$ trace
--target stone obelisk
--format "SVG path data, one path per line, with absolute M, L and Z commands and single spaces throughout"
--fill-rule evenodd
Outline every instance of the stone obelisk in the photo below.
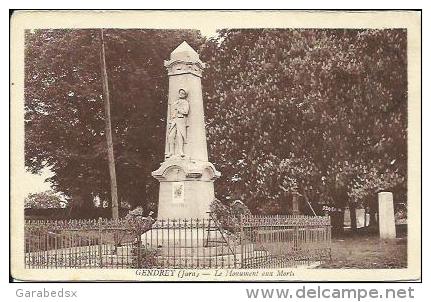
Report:
M 159 180 L 160 184 L 158 212 L 158 219 L 177 218 L 208 218 L 209 207 L 214 198 L 214 180 L 221 175 L 208 160 L 207 144 L 204 117 L 204 112 L 201 81 L 202 74 L 205 64 L 201 61 L 197 52 L 188 44 L 184 41 L 170 54 L 170 60 L 165 61 L 169 79 L 169 86 L 166 135 L 165 158 L 158 170 L 152 172 L 152 176 Z

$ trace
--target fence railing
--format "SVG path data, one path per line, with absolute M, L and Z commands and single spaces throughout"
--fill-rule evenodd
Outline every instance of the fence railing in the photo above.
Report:
M 137 264 L 138 258 L 133 256 L 136 254 L 138 239 L 138 233 L 139 229 L 132 224 L 122 221 L 115 222 L 111 220 L 103 219 L 97 220 L 42 221 L 26 221 L 25 226 L 25 266 L 31 268 L 127 268 Z
M 152 267 L 189 268 L 210 268 L 214 267 L 227 268 L 232 268 L 239 267 L 240 263 L 239 258 L 240 250 L 239 240 L 230 232 L 217 223 L 214 219 L 209 218 L 205 219 L 169 219 L 156 221 L 152 228 L 142 235 L 142 246 L 144 251 L 151 251 L 155 258 Z
M 27 221 L 25 225 L 25 267 L 30 268 L 219 268 L 290 267 L 328 259 L 330 255 L 331 230 L 329 217 L 289 216 L 245 216 L 221 221 L 211 217 L 203 219 L 172 219 L 152 221 L 151 224 L 133 223 L 123 220 L 116 222 L 101 219 L 97 220 L 45 221 Z
M 330 217 L 289 215 L 276 215 L 272 216 L 246 216 L 242 217 L 241 226 L 243 240 L 252 244 L 243 244 L 242 261 L 241 267 L 246 268 L 252 268 L 259 267 L 264 268 L 287 267 L 292 267 L 325 261 L 331 258 L 331 230 Z

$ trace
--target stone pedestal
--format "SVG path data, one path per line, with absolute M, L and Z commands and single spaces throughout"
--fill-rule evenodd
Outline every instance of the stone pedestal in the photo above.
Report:
M 151 173 L 160 183 L 158 214 L 158 219 L 187 218 L 207 218 L 210 204 L 215 199 L 213 181 L 221 175 L 208 160 L 201 81 L 202 71 L 205 65 L 199 58 L 199 56 L 185 41 L 172 52 L 169 60 L 165 62 L 169 78 L 169 88 L 167 117 L 165 159 L 161 164 L 160 168 Z
M 379 228 L 380 238 L 385 239 L 392 239 L 396 238 L 395 219 L 394 215 L 393 196 L 392 192 L 379 192 L 378 195 L 379 217 Z
M 160 181 L 158 219 L 182 218 L 186 219 L 193 218 L 208 218 L 208 213 L 210 204 L 214 199 L 214 188 L 213 181 L 220 175 L 211 163 L 202 161 L 183 158 L 171 158 L 162 163 L 161 167 L 151 174 Z

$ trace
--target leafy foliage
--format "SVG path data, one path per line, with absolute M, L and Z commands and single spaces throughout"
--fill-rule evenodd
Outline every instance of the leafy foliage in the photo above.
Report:
M 32 193 L 28 195 L 25 199 L 25 206 L 23 206 L 27 209 L 56 209 L 63 208 L 67 205 L 66 204 L 54 191 L 48 190 L 50 191 L 46 191 L 37 193 Z
M 241 231 L 241 216 L 248 215 L 252 214 L 246 205 L 239 200 L 234 201 L 227 205 L 223 203 L 218 199 L 214 199 L 210 205 L 211 218 L 216 222 L 216 224 L 226 231 L 231 240 L 240 240 L 239 235 Z
M 358 202 L 379 190 L 402 186 L 401 192 L 406 190 L 407 116 L 406 32 L 402 30 L 291 30 L 264 29 L 260 30 L 224 30 L 219 32 L 219 38 L 208 42 L 204 51 L 204 56 L 209 65 L 204 78 L 210 153 L 223 176 L 215 188 L 222 198 L 242 198 L 254 212 L 267 213 L 280 213 L 287 192 L 299 192 L 313 203 L 328 203 L 343 207 L 349 201 Z
M 50 179 L 54 188 L 73 198 L 72 206 L 82 209 L 93 207 L 93 198 L 97 196 L 104 200 L 110 200 L 109 181 L 106 146 L 104 135 L 104 119 L 99 55 L 100 35 L 98 30 L 38 30 L 26 33 L 25 74 L 25 101 L 26 117 L 25 158 L 27 168 L 32 172 L 38 172 L 46 165 L 56 174 Z M 140 205 L 152 207 L 157 199 L 157 182 L 151 177 L 151 173 L 163 159 L 167 89 L 167 78 L 163 63 L 172 49 L 185 40 L 198 49 L 202 39 L 197 31 L 177 30 L 105 30 L 107 65 L 110 89 L 113 135 L 119 197 L 133 206 Z
M 155 210 L 158 184 L 150 175 L 164 158 L 167 78 L 162 62 L 177 45 L 186 40 L 201 53 L 201 59 L 209 65 L 204 72 L 203 84 L 210 160 L 223 174 L 215 183 L 218 198 L 222 200 L 240 199 L 255 213 L 282 214 L 288 193 L 299 193 L 315 207 L 319 202 L 342 208 L 347 204 L 370 203 L 378 190 L 394 190 L 399 199 L 405 200 L 407 169 L 407 80 L 406 31 L 401 29 L 380 30 L 304 29 L 230 29 L 219 31 L 219 37 L 205 41 L 197 31 L 171 30 L 106 30 L 108 75 L 112 99 L 113 131 L 119 195 L 133 207 L 140 205 Z M 26 81 L 25 94 L 26 116 L 26 165 L 30 171 L 37 172 L 46 165 L 56 174 L 51 179 L 55 188 L 73 197 L 73 205 L 88 206 L 95 195 L 109 201 L 109 181 L 104 130 L 98 50 L 99 37 L 97 30 L 37 30 L 26 34 Z

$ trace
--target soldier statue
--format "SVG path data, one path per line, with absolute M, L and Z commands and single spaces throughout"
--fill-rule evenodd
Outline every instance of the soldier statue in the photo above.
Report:
M 165 158 L 168 158 L 174 155 L 178 155 L 184 158 L 184 143 L 186 142 L 187 134 L 187 117 L 189 113 L 189 103 L 187 99 L 187 92 L 183 89 L 179 89 L 179 96 L 177 100 L 173 102 L 171 106 L 171 118 L 169 122 L 168 129 L 168 152 Z

